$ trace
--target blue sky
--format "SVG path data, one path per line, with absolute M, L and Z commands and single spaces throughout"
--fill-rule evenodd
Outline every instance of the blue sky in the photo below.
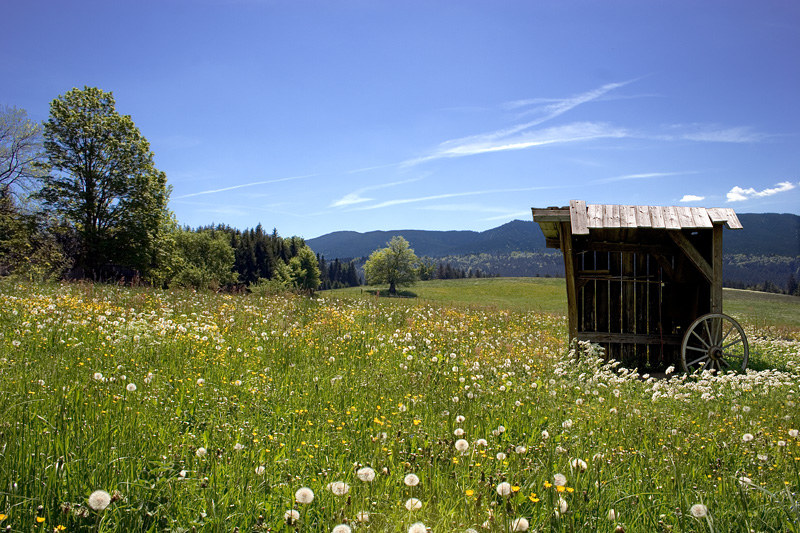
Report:
M 336 230 L 451 229 L 485 230 L 516 218 L 530 220 L 530 208 L 567 204 L 571 198 L 594 203 L 723 206 L 742 212 L 800 212 L 800 6 L 797 2 L 707 1 L 379 1 L 140 0 L 134 1 L 29 0 L 4 4 L 4 30 L 0 35 L 0 103 L 23 108 L 36 120 L 46 120 L 50 101 L 73 87 L 94 86 L 114 93 L 119 113 L 130 115 L 151 145 L 158 168 L 165 171 L 173 188 L 170 206 L 182 224 L 226 223 L 243 229 L 261 223 L 285 236 L 313 237 Z

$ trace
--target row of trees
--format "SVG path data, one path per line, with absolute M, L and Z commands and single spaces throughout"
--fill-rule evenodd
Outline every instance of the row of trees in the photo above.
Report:
M 32 121 L 22 109 L 0 108 L 0 275 L 14 274 L 32 279 L 67 277 L 101 280 L 138 280 L 156 285 L 218 288 L 225 285 L 256 285 L 312 291 L 324 283 L 332 287 L 359 283 L 355 267 L 336 261 L 321 268 L 324 259 L 318 258 L 300 238 L 282 239 L 275 230 L 267 235 L 261 226 L 243 231 L 224 226 L 193 229 L 180 227 L 167 207 L 170 191 L 165 173 L 157 169 L 149 145 L 129 116 L 118 114 L 112 93 L 95 88 L 72 89 L 51 102 L 49 118 L 43 125 Z

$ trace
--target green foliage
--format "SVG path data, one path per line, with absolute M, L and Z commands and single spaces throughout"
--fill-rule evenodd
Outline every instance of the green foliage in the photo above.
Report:
M 386 248 L 374 251 L 365 264 L 364 268 L 367 284 L 389 283 L 389 294 L 396 294 L 396 286 L 403 286 L 413 284 L 418 278 L 417 264 L 419 260 L 404 237 L 396 236 L 391 239 Z
M 320 284 L 320 271 L 318 261 L 315 254 L 309 247 L 305 245 L 297 251 L 297 255 L 291 258 L 288 265 L 291 272 L 292 285 L 299 290 L 306 292 L 312 292 L 318 288 Z
M 237 273 L 233 272 L 234 252 L 225 234 L 208 231 L 193 231 L 187 230 L 177 230 L 174 237 L 177 260 L 176 272 L 170 284 L 174 286 L 191 287 L 197 289 L 208 289 L 215 290 L 226 284 L 235 283 L 237 279 Z
M 44 132 L 44 144 L 52 173 L 44 178 L 42 188 L 38 195 L 54 214 L 67 220 L 76 228 L 81 245 L 76 264 L 90 277 L 104 277 L 110 265 L 131 268 L 146 276 L 154 266 L 154 258 L 158 256 L 158 242 L 164 219 L 169 217 L 166 207 L 169 195 L 165 174 L 155 168 L 149 145 L 129 116 L 121 115 L 116 111 L 112 93 L 85 86 L 83 90 L 73 89 L 53 100 Z
M 432 258 L 428 257 L 422 257 L 419 261 L 417 269 L 418 279 L 422 281 L 427 281 L 435 278 L 436 271 L 437 266 L 436 263 Z

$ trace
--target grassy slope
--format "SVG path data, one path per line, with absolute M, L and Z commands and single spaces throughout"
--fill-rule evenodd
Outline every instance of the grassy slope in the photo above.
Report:
M 563 279 L 547 278 L 482 278 L 480 279 L 438 280 L 421 282 L 405 290 L 404 294 L 428 301 L 517 310 L 530 310 L 558 314 L 566 314 L 566 292 Z M 796 297 L 741 290 L 724 289 L 724 311 L 738 319 L 777 327 L 800 328 L 800 298 Z M 346 288 L 331 292 L 338 295 L 356 295 L 372 293 L 376 289 L 386 291 L 385 287 Z

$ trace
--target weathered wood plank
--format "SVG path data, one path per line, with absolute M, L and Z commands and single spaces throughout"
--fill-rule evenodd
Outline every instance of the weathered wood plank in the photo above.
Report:
M 668 229 L 680 229 L 681 227 L 676 207 L 672 206 L 666 206 L 662 208 L 665 222 L 665 227 Z
M 565 273 L 568 303 L 568 321 L 569 339 L 575 339 L 578 330 L 577 297 L 577 292 L 575 280 L 575 259 L 572 246 L 571 224 L 567 222 L 562 222 L 560 230 L 561 248 L 564 257 L 565 267 Z
M 652 225 L 650 215 L 650 211 L 648 206 L 636 206 L 636 219 L 637 227 L 651 227 Z
M 678 216 L 678 221 L 682 229 L 694 228 L 694 220 L 692 216 L 691 208 L 684 206 L 680 206 L 676 208 Z
M 664 335 L 663 337 L 659 334 L 632 334 L 614 333 L 585 331 L 578 334 L 576 339 L 584 341 L 588 340 L 599 343 L 624 344 L 658 344 L 679 345 L 682 341 L 681 335 Z
M 713 229 L 712 252 L 712 266 L 713 278 L 711 282 L 711 313 L 723 313 L 723 289 L 722 285 L 723 277 L 723 230 L 722 225 L 714 225 Z
M 637 228 L 636 207 L 632 205 L 621 206 L 621 227 L 632 228 Z
M 570 200 L 570 210 L 571 230 L 574 235 L 582 235 L 589 234 L 587 212 L 587 210 L 585 202 L 581 200 Z
M 729 208 L 724 208 L 726 215 L 728 227 L 731 229 L 744 229 L 733 209 Z
M 587 206 L 588 224 L 588 228 L 602 228 L 603 220 L 603 204 L 590 204 Z
M 619 205 L 611 205 L 611 219 L 609 223 L 604 227 L 613 228 L 621 228 L 621 210 Z
M 727 222 L 727 215 L 723 209 L 719 208 L 707 208 L 706 210 L 709 217 L 713 223 L 723 223 Z
M 570 220 L 570 216 L 569 209 L 546 209 L 532 208 L 532 214 L 535 222 L 561 222 Z
M 690 207 L 693 219 L 696 227 L 703 228 L 712 228 L 713 224 L 707 213 L 706 209 L 699 207 Z
M 713 278 L 714 276 L 712 268 L 706 260 L 701 254 L 683 233 L 678 231 L 679 232 L 669 232 L 668 234 L 684 253 L 687 257 L 709 282 L 713 282 Z
M 665 223 L 663 211 L 659 206 L 649 206 L 648 209 L 651 222 L 651 226 L 654 228 L 665 228 Z

